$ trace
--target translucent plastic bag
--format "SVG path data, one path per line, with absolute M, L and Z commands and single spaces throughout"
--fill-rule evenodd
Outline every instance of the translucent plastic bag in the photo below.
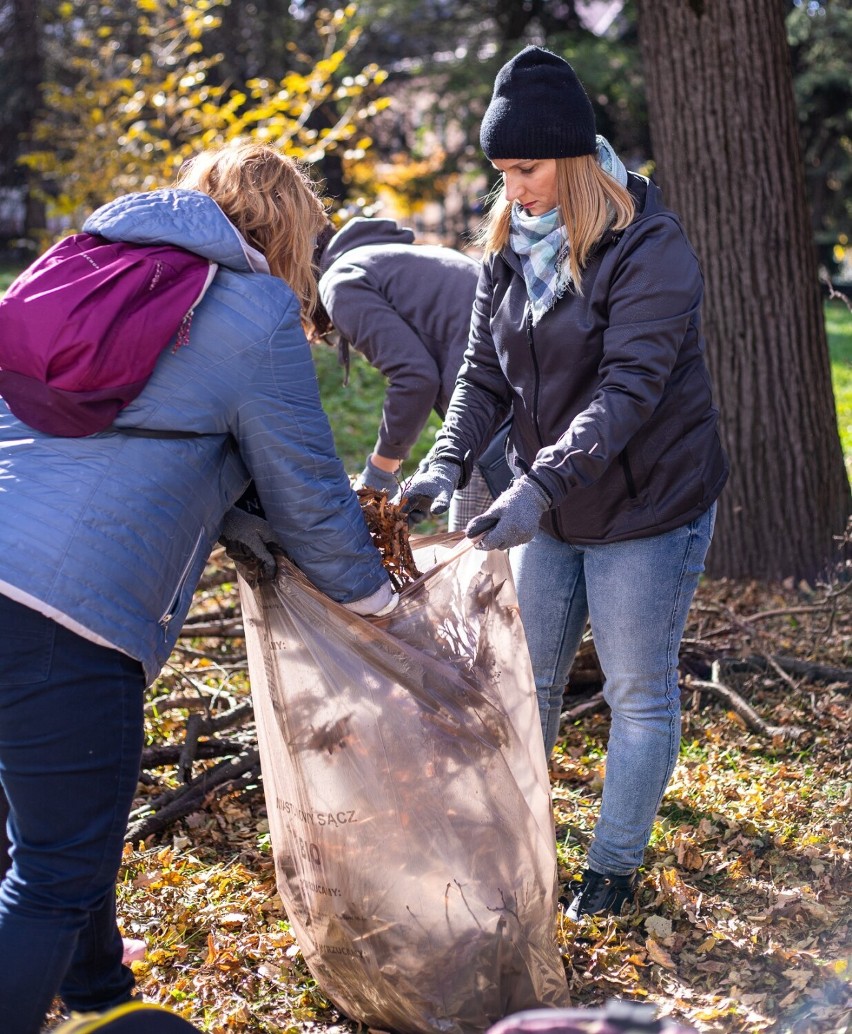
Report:
M 508 562 L 504 553 L 473 550 L 469 541 L 445 536 L 415 549 L 416 566 L 427 574 L 403 592 L 400 604 L 388 618 L 369 620 L 353 615 L 318 592 L 285 560 L 276 581 L 253 589 L 241 578 L 240 586 L 263 775 L 279 891 L 306 962 L 324 993 L 348 1017 L 372 1027 L 402 1032 L 482 1032 L 501 1017 L 523 1009 L 569 1005 L 564 969 L 555 940 L 557 887 L 555 841 L 547 775 L 533 681 Z

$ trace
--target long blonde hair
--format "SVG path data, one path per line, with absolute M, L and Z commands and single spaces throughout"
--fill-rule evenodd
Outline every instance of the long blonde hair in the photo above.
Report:
M 570 246 L 568 254 L 569 268 L 576 292 L 582 295 L 582 273 L 592 249 L 607 229 L 624 230 L 634 218 L 635 206 L 630 192 L 603 170 L 593 154 L 574 157 L 556 159 L 557 203 Z M 511 217 L 511 204 L 506 198 L 504 187 L 501 180 L 488 195 L 489 210 L 475 238 L 486 258 L 506 247 L 509 241 Z
M 176 180 L 176 186 L 202 191 L 213 198 L 247 241 L 265 256 L 272 274 L 281 278 L 289 285 L 300 301 L 303 323 L 310 327 L 310 316 L 317 302 L 317 283 L 312 261 L 316 239 L 329 221 L 317 188 L 305 170 L 293 160 L 266 144 L 246 143 L 201 153 L 188 161 L 181 169 Z

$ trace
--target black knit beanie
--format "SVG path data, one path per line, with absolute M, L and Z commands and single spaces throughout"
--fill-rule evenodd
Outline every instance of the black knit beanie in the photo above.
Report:
M 501 68 L 496 77 L 492 97 L 481 124 L 480 139 L 482 149 L 488 159 L 537 159 L 572 157 L 596 153 L 596 132 L 594 112 L 590 100 L 570 64 L 556 54 L 535 46 L 528 46 Z

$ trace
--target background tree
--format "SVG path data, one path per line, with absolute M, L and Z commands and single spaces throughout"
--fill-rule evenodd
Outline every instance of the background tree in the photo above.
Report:
M 32 229 L 44 228 L 44 208 L 30 187 L 28 172 L 17 160 L 27 150 L 31 128 L 40 104 L 40 88 L 44 69 L 41 0 L 4 0 L 0 5 L 0 139 L 0 186 L 21 192 L 24 202 L 23 236 L 27 236 Z
M 850 511 L 849 488 L 839 443 L 813 237 L 806 195 L 783 7 L 775 0 L 638 0 L 639 23 L 657 177 L 670 204 L 679 211 L 703 264 L 707 283 L 705 323 L 711 365 L 722 415 L 722 435 L 733 465 L 729 484 L 721 497 L 717 533 L 709 561 L 716 576 L 813 579 L 826 572 Z
M 806 182 L 820 264 L 833 271 L 844 250 L 850 246 L 852 231 L 852 9 L 845 0 L 795 0 L 787 22 Z
M 320 13 L 313 27 L 318 39 L 316 57 L 296 53 L 282 77 L 252 76 L 239 83 L 217 74 L 223 58 L 205 47 L 207 33 L 219 27 L 219 0 L 141 0 L 137 3 L 97 3 L 97 17 L 89 0 L 65 0 L 59 7 L 49 43 L 52 75 L 44 84 L 44 108 L 33 129 L 34 148 L 22 159 L 41 174 L 47 186 L 45 194 L 54 210 L 71 218 L 102 203 L 107 194 L 149 189 L 170 181 L 183 161 L 198 150 L 242 139 L 265 140 L 312 164 L 334 150 L 359 158 L 370 143 L 363 127 L 387 103 L 374 92 L 385 76 L 376 66 L 363 67 L 355 76 L 344 74 L 344 62 L 359 35 L 347 22 L 352 9 Z M 319 128 L 310 126 L 311 115 L 322 105 L 334 111 L 334 119 Z
M 218 12 L 218 25 L 210 30 L 204 39 L 207 52 L 221 54 L 221 60 L 211 72 L 211 78 L 218 84 L 243 89 L 249 81 L 260 78 L 282 79 L 288 71 L 303 70 L 326 56 L 328 17 L 328 6 L 313 0 L 292 3 L 288 0 L 248 0 L 242 3 L 223 0 Z M 316 160 L 317 169 L 325 184 L 326 193 L 338 202 L 345 196 L 347 179 L 342 152 L 337 148 L 325 150 Z M 305 126 L 311 130 L 329 130 L 336 124 L 338 112 L 335 102 L 327 98 L 313 104 Z M 344 69 L 356 76 L 360 71 L 353 65 L 344 60 Z M 355 6 L 348 6 L 343 11 L 348 21 L 354 16 Z M 354 22 L 350 22 L 354 39 L 361 35 Z M 373 57 L 364 61 L 380 67 Z

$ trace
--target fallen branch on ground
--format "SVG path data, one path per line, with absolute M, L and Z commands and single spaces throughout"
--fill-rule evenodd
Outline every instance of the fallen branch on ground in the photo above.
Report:
M 719 663 L 714 661 L 710 680 L 703 680 L 688 676 L 685 681 L 687 689 L 708 693 L 723 701 L 730 709 L 742 719 L 750 730 L 768 738 L 782 737 L 788 739 L 797 739 L 804 731 L 798 726 L 783 726 L 773 725 L 765 721 L 747 701 L 736 691 L 719 680 Z
M 231 789 L 243 789 L 260 776 L 259 751 L 247 750 L 240 755 L 230 758 L 203 772 L 188 783 L 166 792 L 144 804 L 131 813 L 130 822 L 125 837 L 126 842 L 135 844 L 164 829 L 173 822 L 203 808 L 208 796 L 214 791 L 220 794 Z

